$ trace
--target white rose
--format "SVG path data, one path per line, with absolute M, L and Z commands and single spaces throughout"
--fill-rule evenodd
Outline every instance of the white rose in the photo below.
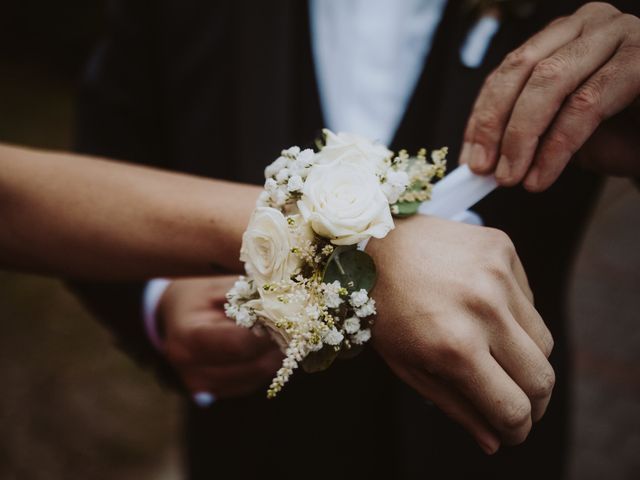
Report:
M 285 295 L 268 291 L 260 290 L 260 299 L 252 300 L 246 303 L 253 309 L 258 319 L 259 324 L 263 326 L 281 349 L 284 352 L 291 340 L 291 336 L 283 329 L 276 326 L 277 323 L 283 321 L 298 322 L 304 320 L 306 316 L 307 298 L 289 295 Z
M 240 255 L 240 260 L 244 262 L 247 273 L 255 278 L 259 285 L 269 282 L 277 282 L 288 279 L 294 274 L 299 267 L 301 262 L 299 258 L 291 252 L 295 240 L 284 216 L 280 211 L 269 207 L 257 207 L 253 214 L 246 232 L 244 233 Z
M 331 164 L 316 165 L 311 170 L 302 190 L 302 197 L 297 204 L 301 214 L 317 234 L 330 240 L 334 245 L 351 245 L 370 237 L 383 238 L 394 226 L 387 199 L 383 193 L 378 178 L 368 170 L 350 162 L 337 161 Z
M 378 174 L 383 174 L 387 167 L 386 161 L 392 157 L 392 152 L 383 145 L 372 141 L 364 137 L 354 134 L 341 132 L 336 134 L 325 128 L 324 132 L 326 136 L 326 144 L 316 156 L 316 163 L 321 164 L 331 163 L 338 159 L 347 160 L 371 168 Z

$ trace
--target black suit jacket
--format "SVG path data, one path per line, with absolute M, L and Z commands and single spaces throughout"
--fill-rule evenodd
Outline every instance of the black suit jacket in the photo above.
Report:
M 463 431 L 394 377 L 373 351 L 314 376 L 299 374 L 275 401 L 267 401 L 263 392 L 247 399 L 220 401 L 207 411 L 189 408 L 187 431 L 190 478 L 259 478 L 272 473 L 282 478 L 469 478 L 470 474 L 506 478 L 561 478 L 566 448 L 568 361 L 565 339 L 563 301 L 571 260 L 601 181 L 596 176 L 570 166 L 549 191 L 534 196 L 518 188 L 497 191 L 475 208 L 489 225 L 502 229 L 512 237 L 529 276 L 539 310 L 557 340 L 552 360 L 559 380 L 547 415 L 536 427 L 525 445 L 486 458 Z M 168 0 L 150 3 L 117 1 L 110 3 L 112 27 L 88 67 L 79 104 L 77 150 L 211 177 L 262 183 L 262 170 L 285 146 L 310 144 L 323 125 L 311 54 L 306 6 L 302 0 L 284 0 L 275 2 Z M 392 144 L 393 149 L 450 146 L 450 167 L 454 169 L 465 122 L 481 82 L 505 55 L 551 19 L 572 12 L 579 2 L 539 1 L 535 13 L 525 18 L 509 18 L 502 24 L 480 69 L 463 67 L 457 53 L 474 19 L 462 12 L 461 2 L 450 0 L 415 92 Z M 141 284 L 83 284 L 75 286 L 85 302 L 113 331 L 124 348 L 144 362 L 171 372 L 146 341 L 140 317 Z

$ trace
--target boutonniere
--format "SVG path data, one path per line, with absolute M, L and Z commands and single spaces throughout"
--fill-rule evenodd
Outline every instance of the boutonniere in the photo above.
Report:
M 526 18 L 532 15 L 540 0 L 466 0 L 463 5 L 463 10 L 465 14 L 473 14 L 478 17 L 487 12 L 498 10 L 497 11 L 504 16 L 519 18 Z

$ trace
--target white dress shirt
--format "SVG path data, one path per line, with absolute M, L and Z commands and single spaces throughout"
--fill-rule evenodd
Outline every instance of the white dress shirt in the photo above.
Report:
M 330 130 L 357 133 L 387 145 L 391 142 L 422 72 L 426 57 L 429 53 L 435 33 L 444 12 L 447 0 L 309 0 L 312 50 L 322 109 L 327 126 Z M 472 28 L 460 50 L 460 60 L 469 68 L 478 68 L 500 23 L 494 17 L 483 17 Z M 150 340 L 158 349 L 162 350 L 162 343 L 157 333 L 155 315 L 158 303 L 169 283 L 162 278 L 148 282 L 144 295 L 143 308 L 145 326 Z

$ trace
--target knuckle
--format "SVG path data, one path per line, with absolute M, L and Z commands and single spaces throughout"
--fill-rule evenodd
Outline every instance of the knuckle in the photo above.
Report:
M 549 134 L 545 140 L 552 152 L 556 153 L 556 157 L 558 152 L 567 152 L 573 155 L 576 151 L 574 136 L 573 136 L 561 129 L 557 128 L 552 130 Z
M 554 348 L 555 344 L 553 337 L 547 328 L 545 331 L 543 338 L 543 352 L 547 358 L 550 356 Z
M 535 399 L 544 399 L 548 398 L 551 394 L 555 385 L 555 374 L 552 368 L 549 366 L 541 372 L 532 388 L 532 390 L 530 393 L 531 397 Z
M 579 9 L 578 11 L 590 14 L 596 14 L 600 15 L 605 14 L 611 15 L 618 14 L 621 12 L 619 10 L 609 3 L 603 2 L 589 2 Z
M 600 107 L 601 109 L 601 94 L 598 88 L 589 84 L 585 84 L 576 91 L 570 98 L 568 104 L 568 108 L 580 115 L 594 115 L 601 118 Z
M 534 68 L 529 83 L 530 81 L 531 86 L 544 88 L 556 85 L 563 79 L 567 66 L 564 60 L 557 56 L 553 56 L 545 59 L 536 64 Z
M 618 19 L 625 33 L 638 33 L 638 28 L 640 28 L 640 19 L 634 15 L 626 13 L 622 13 Z
M 529 424 L 531 416 L 531 403 L 526 399 L 522 399 L 522 400 L 505 405 L 503 412 L 503 416 L 501 421 L 503 429 L 509 432 L 516 433 L 521 432 L 528 433 L 528 429 L 526 428 Z
M 462 328 L 445 327 L 441 333 L 441 339 L 437 348 L 437 355 L 443 367 L 448 368 L 455 368 L 469 363 L 471 358 L 477 350 L 477 337 L 470 329 Z
M 485 108 L 478 109 L 474 115 L 475 121 L 474 125 L 476 134 L 484 136 L 494 136 L 496 132 L 500 129 L 501 123 L 500 115 L 492 108 L 483 107 Z
M 508 150 L 508 146 L 529 144 L 530 140 L 533 136 L 529 130 L 528 132 L 527 126 L 519 124 L 519 122 L 515 121 L 511 121 L 505 130 L 504 138 L 503 143 L 503 151 L 508 154 L 509 153 L 504 150 Z
M 491 249 L 500 256 L 507 255 L 509 258 L 516 254 L 515 247 L 510 237 L 502 230 L 494 228 L 486 228 L 487 243 Z
M 532 67 L 535 61 L 535 56 L 533 50 L 529 45 L 526 44 L 509 53 L 505 58 L 502 66 L 508 70 L 528 69 Z

